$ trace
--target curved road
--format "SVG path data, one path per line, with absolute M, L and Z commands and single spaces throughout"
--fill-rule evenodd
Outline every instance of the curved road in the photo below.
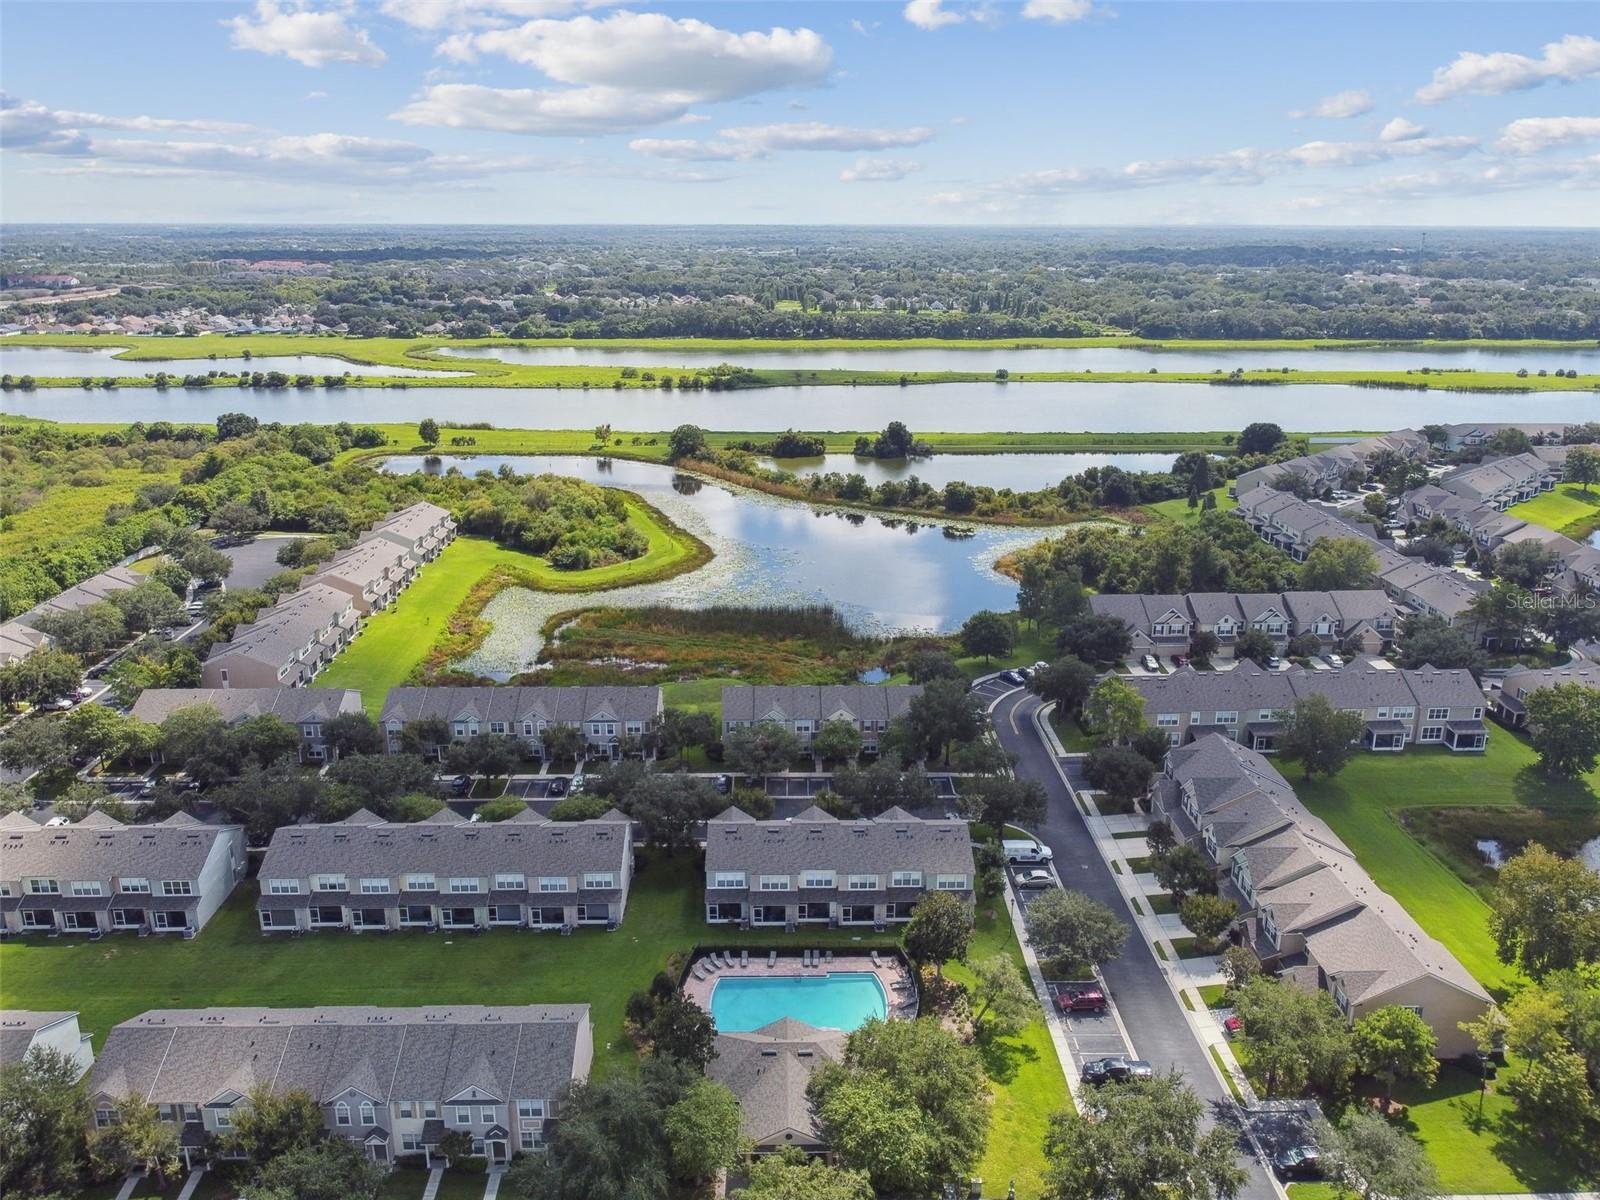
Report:
M 1120 957 L 1101 966 L 1103 977 L 1138 1057 L 1149 1061 L 1158 1072 L 1176 1068 L 1199 1096 L 1217 1112 L 1218 1118 L 1237 1125 L 1237 1110 L 1227 1089 L 1218 1079 L 1206 1049 L 1193 1037 L 1185 1011 L 1168 985 L 1164 967 L 1130 921 L 1129 938 Z M 1041 781 L 1048 795 L 1047 816 L 1035 833 L 1053 851 L 1055 869 L 1064 886 L 1087 894 L 1127 918 L 1128 908 L 1113 875 L 1094 844 L 1086 824 L 1056 768 L 1053 755 L 1033 721 L 1043 701 L 1023 688 L 1006 693 L 994 706 L 992 720 L 1003 747 L 1017 757 L 1017 773 Z M 1247 1200 L 1272 1200 L 1281 1195 L 1245 1138 L 1240 1144 L 1252 1176 L 1240 1194 Z M 1075 764 L 1062 763 L 1076 784 L 1080 779 L 1072 774 Z

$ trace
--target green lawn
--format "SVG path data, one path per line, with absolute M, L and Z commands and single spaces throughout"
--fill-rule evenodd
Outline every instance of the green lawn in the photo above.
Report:
M 1142 506 L 1147 510 L 1167 520 L 1187 524 L 1195 524 L 1205 510 L 1198 506 L 1192 508 L 1188 507 L 1187 497 L 1183 497 Z M 1227 512 L 1236 507 L 1236 500 L 1228 495 L 1228 486 L 1224 484 L 1212 490 L 1218 511 Z
M 692 711 L 709 713 L 720 724 L 722 687 L 727 686 L 736 686 L 745 682 L 735 678 L 707 678 L 693 680 L 671 681 L 662 684 L 663 702 L 666 706 Z
M 419 1200 L 425 1190 L 429 1172 L 420 1168 L 398 1167 L 386 1175 L 378 1191 L 377 1200 Z
M 1592 487 L 1586 490 L 1580 485 L 1572 483 L 1561 483 L 1553 490 L 1516 505 L 1508 510 L 1509 515 L 1582 539 L 1600 525 L 1600 490 Z
M 481 1172 L 447 1170 L 441 1177 L 440 1186 L 436 1194 L 437 1200 L 482 1200 L 487 1183 L 486 1175 Z

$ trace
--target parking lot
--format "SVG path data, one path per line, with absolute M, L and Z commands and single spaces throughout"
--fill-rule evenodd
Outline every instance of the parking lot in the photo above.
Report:
M 529 800 L 556 799 L 566 794 L 570 786 L 570 776 L 525 776 L 512 779 L 505 794 L 518 796 Z
M 975 684 L 972 689 L 972 694 L 978 697 L 985 708 L 1008 693 L 1017 689 L 1020 685 L 1006 681 L 994 676 Z
M 765 784 L 767 794 L 775 799 L 809 799 L 831 787 L 831 775 L 782 775 L 766 777 Z M 953 777 L 946 775 L 931 775 L 927 778 L 941 798 L 954 798 L 957 794 Z

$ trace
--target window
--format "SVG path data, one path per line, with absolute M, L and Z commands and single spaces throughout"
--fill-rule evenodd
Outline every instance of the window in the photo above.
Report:
M 877 890 L 879 886 L 879 875 L 850 875 L 847 882 L 847 889 L 854 891 L 868 891 Z
M 494 890 L 519 891 L 526 891 L 526 877 L 518 872 L 510 874 L 496 874 L 494 881 Z
M 363 894 L 386 894 L 390 892 L 390 881 L 386 878 L 362 878 L 360 882 L 360 889 Z
M 409 1153 L 422 1152 L 423 1145 L 419 1134 L 407 1132 L 401 1135 L 401 1144 L 402 1152 Z
M 59 895 L 60 891 L 58 880 L 50 879 L 35 878 L 29 880 L 28 889 L 31 894 Z
M 560 893 L 569 891 L 569 880 L 565 877 L 540 877 L 538 881 L 538 891 L 545 893 Z
M 405 881 L 405 888 L 409 891 L 436 891 L 436 882 L 433 874 L 407 874 Z
M 148 879 L 142 878 L 125 878 L 120 881 L 120 891 L 126 893 L 147 894 L 151 891 Z
M 713 874 L 710 886 L 714 889 L 739 889 L 745 887 L 745 876 L 744 872 L 718 871 Z
M 790 875 L 761 875 L 759 879 L 759 890 L 766 892 L 783 891 L 790 891 Z
M 193 889 L 192 882 L 187 880 L 169 880 L 162 882 L 162 895 L 170 897 L 177 896 L 193 896 Z
M 267 880 L 267 890 L 269 894 L 278 895 L 293 895 L 299 893 L 299 881 L 295 879 L 276 878 Z
M 451 1125 L 461 1127 L 470 1126 L 472 1119 L 472 1111 L 471 1106 L 461 1105 L 451 1105 L 450 1110 Z
M 480 880 L 475 877 L 452 877 L 449 882 L 449 890 L 453 893 L 477 893 L 480 889 Z
M 1415 719 L 1415 708 L 1407 706 L 1405 707 L 1396 707 L 1392 709 L 1392 718 L 1399 720 L 1405 720 L 1407 721 Z
M 967 875 L 938 875 L 935 879 L 935 890 L 944 891 L 959 891 L 966 890 L 968 883 Z
M 1448 719 L 1450 710 L 1446 707 L 1431 707 L 1427 709 L 1425 719 L 1429 721 L 1444 721 Z
M 891 887 L 898 888 L 918 888 L 922 886 L 922 872 L 913 870 L 903 870 L 894 872 L 891 878 Z
M 612 889 L 616 886 L 614 874 L 609 872 L 585 873 L 582 878 L 582 888 L 588 890 L 603 890 Z
M 525 1151 L 534 1151 L 543 1149 L 543 1143 L 540 1131 L 532 1128 L 523 1128 L 519 1133 L 520 1148 Z
M 214 1118 L 214 1123 L 217 1129 L 222 1130 L 232 1129 L 231 1112 L 228 1108 L 220 1108 L 215 1111 Z
M 835 887 L 835 876 L 833 871 L 806 871 L 802 877 L 802 887 L 807 888 L 826 889 Z
M 1443 738 L 1444 727 L 1440 725 L 1424 725 L 1420 731 L 1419 742 L 1441 742 Z
M 337 875 L 319 875 L 314 877 L 312 881 L 313 890 L 322 891 L 348 891 L 347 880 L 343 874 Z
M 422 1114 L 425 1119 L 436 1119 L 438 1115 L 438 1111 L 437 1104 L 432 1101 L 422 1102 Z
M 71 895 L 78 897 L 91 897 L 103 895 L 100 881 L 73 881 L 70 886 Z
M 486 1125 L 493 1124 L 495 1120 L 495 1108 L 491 1106 L 480 1106 L 479 1111 L 479 1122 Z
M 1216 714 L 1216 722 L 1221 725 L 1236 725 L 1238 722 L 1238 711 L 1218 711 Z
M 489 727 L 491 734 L 505 734 L 507 730 L 505 722 L 490 722 Z
M 97 1128 L 107 1128 L 117 1123 L 115 1109 L 101 1107 L 95 1110 L 95 1124 Z
M 526 1099 L 517 1101 L 517 1115 L 520 1120 L 542 1120 L 545 1114 L 545 1102 L 541 1100 Z
M 363 1126 L 371 1126 L 376 1124 L 376 1117 L 375 1106 L 370 1102 L 363 1101 L 360 1106 L 360 1118 Z
M 1175 728 L 1179 726 L 1180 722 L 1180 716 L 1176 713 L 1159 713 L 1157 717 L 1157 726 L 1161 728 Z
M 336 1125 L 341 1126 L 347 1126 L 351 1125 L 351 1112 L 349 1104 L 343 1101 L 339 1101 L 335 1107 L 335 1117 Z

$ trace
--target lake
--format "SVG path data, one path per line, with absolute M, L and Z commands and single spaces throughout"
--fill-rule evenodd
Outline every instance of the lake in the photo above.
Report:
M 1009 453 L 1005 454 L 944 454 L 913 460 L 860 458 L 850 454 L 833 454 L 801 459 L 759 459 L 761 465 L 805 476 L 828 473 L 861 474 L 871 485 L 914 477 L 937 488 L 953 481 L 1016 491 L 1033 491 L 1053 486 L 1092 467 L 1114 466 L 1129 472 L 1164 472 L 1170 470 L 1176 456 L 1170 453 Z
M 979 609 L 1009 610 L 1015 606 L 1016 584 L 991 568 L 996 557 L 1059 531 L 1045 528 L 1017 530 L 969 525 L 970 536 L 949 536 L 943 526 L 810 506 L 703 481 L 658 464 L 566 456 L 446 456 L 439 465 L 425 465 L 423 456 L 395 456 L 382 465 L 391 472 L 497 469 L 505 462 L 523 474 L 557 473 L 633 491 L 712 546 L 716 557 L 704 567 L 675 579 L 580 595 L 561 595 L 516 588 L 500 593 L 484 611 L 493 628 L 481 647 L 462 666 L 501 679 L 532 666 L 541 647 L 541 625 L 553 614 L 593 604 L 624 605 L 666 604 L 690 608 L 714 605 L 831 604 L 861 633 L 884 634 L 904 631 L 949 632 Z
M 0 342 L 0 373 L 41 377 L 135 377 L 165 371 L 172 375 L 201 374 L 217 371 L 230 373 L 280 371 L 289 374 L 340 375 L 347 374 L 394 377 L 460 377 L 469 373 L 353 363 L 338 357 L 322 355 L 293 355 L 240 357 L 190 358 L 154 361 L 117 359 L 124 347 L 75 348 L 7 346 Z
M 1600 418 L 1600 405 L 1593 390 L 1526 395 L 1361 388 L 1350 385 L 1219 386 L 1142 382 L 1119 383 L 1007 384 L 984 382 L 934 384 L 902 388 L 801 386 L 722 392 L 593 389 L 433 388 L 396 383 L 387 387 L 346 389 L 186 389 L 122 388 L 110 394 L 73 387 L 0 393 L 0 411 L 67 421 L 134 421 L 211 422 L 219 412 L 238 411 L 281 422 L 413 422 L 425 416 L 464 422 L 487 421 L 504 428 L 572 429 L 608 422 L 620 431 L 662 431 L 688 421 L 716 431 L 873 430 L 900 419 L 916 431 L 973 432 L 1118 432 L 1239 430 L 1252 421 L 1273 421 L 1290 430 L 1386 430 L 1423 424 L 1489 420 L 1575 423 Z
M 1404 370 L 1424 367 L 1483 371 L 1576 369 L 1581 373 L 1600 371 L 1600 347 L 1550 350 L 1455 349 L 1310 349 L 1164 350 L 1140 347 L 1010 348 L 999 346 L 966 349 L 916 348 L 749 350 L 646 349 L 591 346 L 551 347 L 440 347 L 439 354 L 523 365 L 678 367 L 705 367 L 727 362 L 751 368 L 791 370 L 849 369 L 918 372 L 1007 370 L 1012 373 L 1073 371 L 1142 372 L 1203 372 L 1286 367 L 1295 370 Z

